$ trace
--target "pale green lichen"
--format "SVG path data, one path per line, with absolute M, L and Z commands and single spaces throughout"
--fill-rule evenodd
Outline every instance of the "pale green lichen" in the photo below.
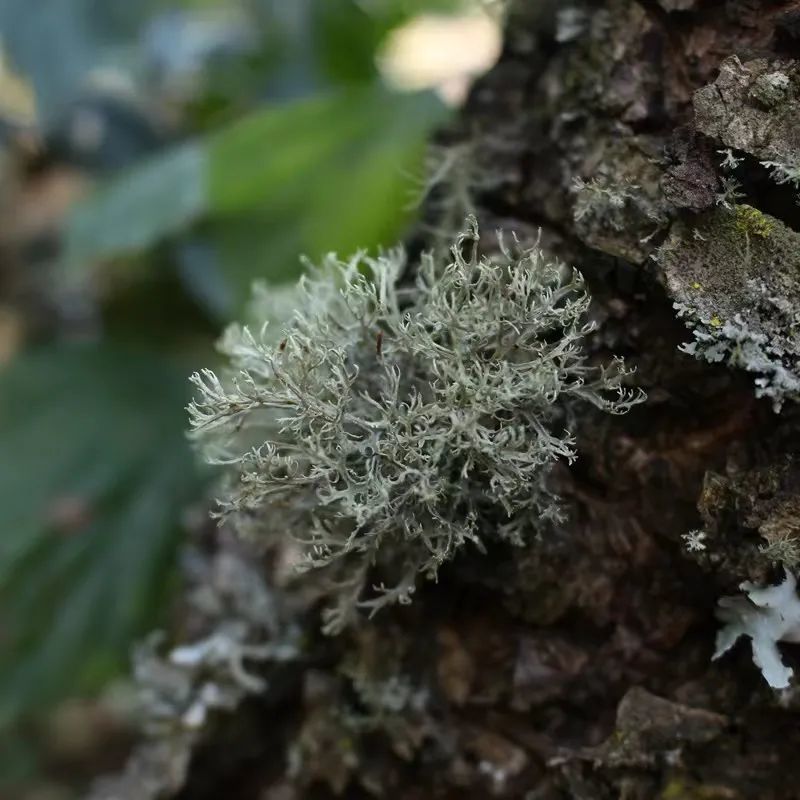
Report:
M 715 204 L 729 211 L 735 211 L 739 206 L 736 204 L 745 196 L 741 191 L 741 184 L 734 177 L 724 176 L 720 179 L 721 189 L 715 195 Z
M 642 263 L 652 251 L 652 240 L 669 222 L 670 208 L 661 189 L 661 170 L 649 153 L 635 142 L 613 140 L 594 156 L 590 164 L 583 165 L 585 170 L 591 170 L 588 177 L 574 176 L 570 188 L 573 199 L 572 211 L 576 236 L 591 248 L 636 263 Z
M 617 231 L 622 230 L 625 226 L 625 216 L 624 212 L 628 203 L 635 199 L 639 186 L 634 184 L 612 184 L 597 178 L 593 178 L 587 181 L 579 177 L 574 177 L 571 189 L 576 198 L 573 210 L 573 216 L 576 223 L 593 222 L 607 225 Z
M 694 529 L 681 536 L 684 542 L 685 549 L 689 552 L 701 552 L 707 549 L 706 541 L 708 535 L 703 531 L 698 529 Z
M 723 363 L 755 374 L 756 395 L 770 398 L 776 411 L 788 400 L 796 401 L 800 396 L 800 236 L 775 218 L 749 206 L 737 204 L 731 212 L 720 208 L 696 218 L 691 227 L 681 222 L 674 224 L 669 237 L 658 251 L 657 260 L 664 272 L 677 314 L 692 331 L 693 341 L 683 346 L 683 351 L 714 363 Z
M 247 695 L 262 693 L 266 688 L 266 680 L 255 668 L 266 663 L 280 663 L 296 659 L 299 655 L 299 628 L 288 623 L 272 592 L 257 569 L 240 556 L 221 551 L 210 561 L 198 553 L 190 554 L 194 561 L 193 586 L 186 605 L 195 613 L 195 626 L 202 620 L 203 633 L 162 652 L 165 635 L 157 631 L 134 650 L 133 667 L 145 729 L 150 733 L 161 734 L 177 731 L 199 731 L 214 711 L 234 709 Z
M 770 170 L 770 176 L 778 185 L 790 184 L 796 189 L 800 189 L 800 156 L 796 153 L 785 153 L 772 160 L 763 160 L 760 164 Z
M 340 630 L 359 606 L 374 610 L 390 602 L 409 602 L 418 572 L 434 579 L 440 567 L 468 542 L 481 549 L 492 540 L 522 545 L 547 521 L 560 517 L 559 501 L 547 483 L 551 467 L 559 458 L 570 462 L 577 454 L 569 429 L 573 403 L 581 400 L 618 415 L 642 399 L 642 393 L 622 387 L 629 372 L 618 359 L 600 367 L 588 364 L 582 341 L 594 326 L 585 319 L 590 301 L 579 274 L 546 257 L 540 248 L 504 250 L 493 259 L 479 258 L 477 225 L 472 219 L 444 264 L 431 256 L 422 257 L 415 284 L 402 283 L 407 257 L 398 249 L 374 259 L 359 253 L 346 263 L 329 256 L 322 268 L 301 280 L 298 311 L 279 337 L 235 327 L 224 340 L 234 371 L 227 382 L 208 370 L 192 376 L 199 393 L 189 409 L 194 434 L 206 444 L 211 461 L 228 465 L 234 477 L 220 503 L 220 515 L 267 537 L 289 533 L 299 542 L 307 567 L 322 568 L 329 581 L 328 631 Z M 363 599 L 368 570 L 374 566 L 393 583 Z
M 135 747 L 122 771 L 95 780 L 86 800 L 153 800 L 176 796 L 185 783 L 195 748 L 219 715 L 233 712 L 249 695 L 265 693 L 269 687 L 268 675 L 281 665 L 301 658 L 302 632 L 291 611 L 267 582 L 253 553 L 245 554 L 237 544 L 237 553 L 221 547 L 213 556 L 193 548 L 184 552 L 181 561 L 185 590 L 181 605 L 181 641 L 171 642 L 165 633 L 154 632 L 134 649 L 132 684 L 136 691 L 136 712 L 145 739 Z
M 716 313 L 707 319 L 697 315 L 697 310 L 682 303 L 674 303 L 676 314 L 684 319 L 693 332 L 694 340 L 681 346 L 682 352 L 700 357 L 712 363 L 723 363 L 755 373 L 756 396 L 771 398 L 775 411 L 779 412 L 786 398 L 795 401 L 800 397 L 800 374 L 794 359 L 791 367 L 786 367 L 787 352 L 767 335 L 750 328 L 742 315 L 738 314 L 724 322 Z

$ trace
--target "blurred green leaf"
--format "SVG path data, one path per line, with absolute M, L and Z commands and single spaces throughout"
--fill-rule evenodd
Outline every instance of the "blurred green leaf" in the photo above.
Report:
M 207 143 L 209 172 L 207 186 L 209 210 L 219 215 L 251 209 L 266 200 L 280 206 L 287 197 L 294 202 L 300 192 L 300 181 L 307 185 L 314 169 L 339 155 L 342 149 L 363 133 L 371 115 L 376 112 L 376 92 L 369 90 L 356 90 L 280 104 L 248 115 L 212 136 Z
M 66 243 L 67 260 L 70 267 L 81 266 L 92 259 L 122 252 L 134 252 L 145 248 L 170 234 L 178 232 L 206 209 L 207 201 L 205 175 L 207 171 L 205 149 L 196 144 L 187 144 L 172 149 L 129 170 L 96 192 L 87 203 L 77 205 L 70 215 Z
M 156 623 L 170 578 L 183 509 L 200 491 L 200 479 L 183 433 L 187 381 L 174 366 L 159 361 L 154 355 L 106 344 L 48 348 L 19 356 L 0 376 L 0 510 L 0 726 L 21 713 L 46 704 L 63 693 L 93 689 L 116 668 L 125 663 L 131 642 Z
M 77 207 L 68 220 L 65 238 L 65 257 L 69 270 L 83 270 L 92 262 L 145 248 L 201 219 L 218 256 L 218 266 L 235 305 L 227 313 L 234 313 L 248 296 L 252 279 L 264 276 L 279 280 L 295 276 L 301 252 L 313 257 L 334 248 L 343 252 L 392 242 L 408 220 L 415 174 L 420 174 L 423 146 L 432 128 L 442 120 L 446 109 L 432 94 L 393 94 L 380 87 L 368 86 L 278 105 L 253 113 L 201 141 L 165 152 L 106 185 Z
M 405 16 L 398 5 L 391 15 L 370 13 L 366 5 L 352 0 L 341 0 L 337 3 L 323 2 L 318 1 L 312 4 L 312 26 L 314 37 L 314 55 L 322 73 L 335 83 L 349 83 L 364 82 L 374 79 L 377 74 L 375 54 L 390 29 L 403 20 Z
M 348 153 L 328 164 L 313 192 L 309 192 L 304 204 L 304 221 L 303 252 L 314 258 L 331 251 L 346 255 L 361 247 L 387 246 L 395 243 L 418 202 L 428 135 L 433 123 L 441 120 L 441 108 L 431 95 L 421 95 L 413 105 L 384 108 L 380 128 L 380 136 L 369 135 L 353 145 Z M 424 103 L 426 98 L 432 102 L 426 107 Z

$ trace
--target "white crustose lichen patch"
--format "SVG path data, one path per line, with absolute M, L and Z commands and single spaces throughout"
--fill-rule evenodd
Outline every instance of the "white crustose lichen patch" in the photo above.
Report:
M 716 649 L 713 658 L 717 659 L 731 648 L 741 636 L 748 636 L 751 640 L 754 663 L 758 666 L 769 685 L 774 688 L 787 688 L 794 671 L 784 664 L 777 646 L 777 642 L 800 642 L 800 601 L 796 594 L 796 577 L 787 571 L 783 582 L 776 586 L 759 587 L 749 582 L 744 582 L 740 586 L 747 596 L 720 597 L 717 615 L 724 625 L 717 634 Z

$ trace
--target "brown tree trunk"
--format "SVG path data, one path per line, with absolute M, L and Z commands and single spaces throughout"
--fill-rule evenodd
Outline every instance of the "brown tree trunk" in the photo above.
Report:
M 799 526 L 800 476 L 794 463 L 800 418 L 791 397 L 777 414 L 769 398 L 757 399 L 754 373 L 686 355 L 677 348 L 692 337 L 672 305 L 689 302 L 692 286 L 723 316 L 751 310 L 733 282 L 783 269 L 792 296 L 791 259 L 800 216 L 790 184 L 776 184 L 762 162 L 800 143 L 800 81 L 792 57 L 800 53 L 800 3 L 774 0 L 612 0 L 563 4 L 533 0 L 512 4 L 503 57 L 474 89 L 459 122 L 438 138 L 442 153 L 460 152 L 451 175 L 433 191 L 426 217 L 440 229 L 462 195 L 470 199 L 484 231 L 500 228 L 532 236 L 540 227 L 546 248 L 582 270 L 592 290 L 599 329 L 592 342 L 599 357 L 615 352 L 634 364 L 649 401 L 624 417 L 580 416 L 579 460 L 557 476 L 571 513 L 565 527 L 527 548 L 461 556 L 442 571 L 438 584 L 421 587 L 412 606 L 383 614 L 357 631 L 332 640 L 320 637 L 311 659 L 274 681 L 272 689 L 196 749 L 181 797 L 190 798 L 429 797 L 726 799 L 800 797 L 800 724 L 796 689 L 777 692 L 766 685 L 745 642 L 713 663 L 716 603 L 745 579 L 765 583 L 780 576 L 774 546 L 784 542 L 783 561 Z M 757 208 L 786 242 L 788 267 L 776 263 L 754 227 L 712 264 L 705 243 L 716 243 L 725 202 L 721 162 L 728 148 L 736 160 L 737 207 Z M 683 535 L 702 528 L 705 548 L 688 553 Z M 800 653 L 786 648 L 785 663 L 800 662 Z

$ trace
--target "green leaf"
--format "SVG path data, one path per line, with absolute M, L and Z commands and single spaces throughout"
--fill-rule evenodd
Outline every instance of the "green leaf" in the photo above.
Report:
M 433 94 L 395 95 L 373 89 L 362 89 L 303 103 L 304 122 L 296 127 L 286 123 L 280 137 L 274 135 L 278 128 L 274 119 L 252 119 L 237 134 L 221 138 L 211 164 L 218 166 L 212 185 L 212 198 L 219 213 L 213 216 L 208 231 L 216 245 L 221 268 L 236 299 L 235 312 L 249 296 L 253 280 L 266 277 L 274 283 L 295 278 L 300 271 L 299 254 L 315 259 L 332 249 L 346 255 L 358 249 L 392 244 L 400 237 L 412 213 L 415 187 L 420 175 L 428 134 L 446 113 Z M 231 179 L 231 159 L 224 154 L 229 148 L 244 165 L 255 161 L 259 179 L 236 181 Z M 258 154 L 267 139 L 276 142 L 263 156 Z M 262 122 L 269 126 L 269 133 L 258 131 Z
M 308 182 L 314 168 L 329 161 L 364 131 L 378 98 L 373 90 L 354 90 L 281 104 L 250 114 L 211 137 L 208 143 L 208 186 L 210 209 L 218 213 L 229 213 L 254 207 L 266 199 L 273 199 L 278 202 L 284 198 L 297 196 L 298 180 Z
M 330 163 L 304 204 L 304 252 L 315 259 L 329 250 L 347 255 L 359 248 L 394 244 L 414 210 L 418 197 L 430 120 L 441 120 L 439 104 L 431 94 L 417 97 L 412 105 L 384 109 L 382 118 L 376 117 L 376 124 L 381 131 L 380 137 L 369 135 L 354 145 L 349 153 Z M 343 196 L 348 202 L 343 208 Z
M 286 103 L 257 111 L 203 140 L 165 152 L 94 193 L 74 210 L 66 227 L 65 258 L 69 271 L 81 273 L 91 262 L 144 249 L 202 219 L 218 256 L 218 267 L 234 301 L 227 314 L 235 314 L 249 295 L 252 280 L 264 276 L 285 280 L 297 275 L 299 254 L 315 257 L 334 247 L 342 252 L 391 243 L 401 232 L 408 218 L 415 174 L 420 175 L 423 147 L 432 128 L 444 118 L 445 108 L 432 94 L 395 94 L 375 85 Z
M 361 82 L 373 78 L 377 73 L 375 54 L 390 28 L 403 20 L 405 15 L 399 8 L 389 17 L 384 13 L 376 14 L 355 0 L 341 0 L 337 4 L 319 0 L 311 5 L 312 25 L 315 46 L 314 54 L 324 74 L 334 82 L 349 83 Z
M 190 143 L 172 149 L 129 170 L 94 193 L 88 202 L 77 205 L 70 215 L 65 241 L 66 263 L 71 270 L 80 270 L 88 261 L 116 254 L 141 250 L 169 235 L 178 232 L 205 211 L 207 203 L 206 180 L 206 151 L 202 146 Z
M 22 355 L 0 374 L 0 497 L 0 632 L 0 725 L 63 694 L 91 690 L 125 661 L 132 641 L 152 627 L 164 603 L 180 529 L 179 520 L 188 502 L 197 497 L 202 485 L 183 434 L 186 383 L 181 371 L 150 354 L 108 345 L 59 346 Z

